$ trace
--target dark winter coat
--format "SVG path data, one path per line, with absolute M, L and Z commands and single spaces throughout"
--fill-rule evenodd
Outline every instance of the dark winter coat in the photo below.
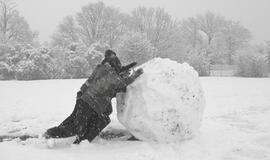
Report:
M 120 90 L 133 82 L 137 77 L 143 73 L 142 69 L 135 71 L 131 76 L 123 77 L 119 76 L 114 69 L 107 62 L 105 65 L 101 64 L 96 67 L 92 74 L 89 78 L 83 85 L 80 90 L 77 94 L 77 99 L 75 107 L 71 115 L 64 120 L 59 126 L 48 129 L 44 135 L 45 137 L 50 138 L 63 138 L 76 135 L 78 136 L 74 143 L 80 143 L 81 140 L 87 139 L 91 141 L 99 134 L 101 130 L 107 126 L 110 122 L 110 119 L 108 115 L 112 112 L 111 100 L 116 94 Z
M 82 86 L 81 89 L 81 93 L 82 95 L 77 98 L 81 99 L 86 102 L 99 114 L 103 114 L 108 115 L 112 113 L 111 99 L 116 95 L 117 91 L 118 91 L 124 88 L 130 84 L 141 74 L 142 74 L 142 70 L 138 70 L 134 72 L 135 73 L 130 76 L 126 77 L 122 77 L 118 75 L 116 71 L 111 66 L 106 63 L 104 64 L 99 64 L 94 70 L 92 74 L 88 79 Z M 91 105 L 94 103 L 96 105 Z

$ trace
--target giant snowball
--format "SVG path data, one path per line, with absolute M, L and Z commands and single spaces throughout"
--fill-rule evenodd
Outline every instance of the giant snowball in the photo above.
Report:
M 202 119 L 203 112 L 205 107 L 205 101 L 203 91 L 198 77 L 198 73 L 190 66 L 186 63 L 181 64 L 168 59 L 155 58 L 140 66 L 144 69 L 144 73 L 133 83 L 127 87 L 127 92 L 117 94 L 117 115 L 120 122 L 137 138 L 144 141 L 171 142 L 179 141 L 193 137 L 199 129 Z

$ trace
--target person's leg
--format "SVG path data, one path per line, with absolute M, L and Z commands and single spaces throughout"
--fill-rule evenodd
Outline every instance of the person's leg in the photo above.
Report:
M 110 119 L 109 116 L 102 116 L 98 114 L 93 110 L 89 104 L 85 102 L 82 100 L 78 100 L 78 104 L 77 108 L 76 117 L 74 121 L 74 123 L 77 128 L 77 134 L 78 138 L 76 139 L 74 143 L 77 144 L 86 139 L 90 142 L 110 123 Z M 94 103 L 90 105 L 96 105 Z
M 77 100 L 79 101 L 78 104 L 79 104 L 78 107 L 75 120 L 74 121 L 74 122 L 77 127 L 77 136 L 78 136 L 75 142 L 73 143 L 77 144 L 81 142 L 82 140 L 86 139 L 85 136 L 88 131 L 89 126 L 94 126 L 98 118 L 98 114 L 93 110 L 89 104 L 81 100 Z
M 53 127 L 49 129 L 44 133 L 44 137 L 47 138 L 64 138 L 76 135 L 76 126 L 74 124 L 75 115 L 77 111 L 78 105 L 81 105 L 77 102 L 79 101 L 76 101 L 76 104 L 73 111 L 70 116 L 67 117 L 59 126 L 55 127 Z
M 84 138 L 88 140 L 90 142 L 92 142 L 93 139 L 100 134 L 101 131 L 111 122 L 109 116 L 98 116 L 96 120 L 95 119 L 95 123 L 90 123 L 90 126 L 89 124 L 87 132 L 84 137 Z

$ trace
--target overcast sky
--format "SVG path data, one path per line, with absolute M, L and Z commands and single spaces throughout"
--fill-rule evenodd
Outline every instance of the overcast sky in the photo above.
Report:
M 195 15 L 204 13 L 209 10 L 226 17 L 226 18 L 238 21 L 252 32 L 255 42 L 263 42 L 266 40 L 270 40 L 270 0 L 102 0 L 107 5 L 117 7 L 124 12 L 130 12 L 134 8 L 138 6 L 145 6 L 162 7 L 171 15 L 180 19 L 187 18 Z M 96 2 L 99 0 L 16 0 L 17 8 L 25 18 L 33 29 L 39 32 L 39 37 L 41 41 L 49 40 L 50 37 L 56 29 L 62 18 L 68 15 L 73 15 L 80 10 L 81 6 L 88 4 L 90 2 Z

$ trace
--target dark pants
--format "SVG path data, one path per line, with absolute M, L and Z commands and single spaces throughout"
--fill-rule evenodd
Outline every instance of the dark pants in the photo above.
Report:
M 62 122 L 59 126 L 51 128 L 46 131 L 45 136 L 48 138 L 64 138 L 77 135 L 78 137 L 74 143 L 81 143 L 79 142 L 86 139 L 90 142 L 110 123 L 110 119 L 109 116 L 97 114 L 89 105 L 89 104 L 79 99 L 76 103 L 74 110 L 71 115 Z

